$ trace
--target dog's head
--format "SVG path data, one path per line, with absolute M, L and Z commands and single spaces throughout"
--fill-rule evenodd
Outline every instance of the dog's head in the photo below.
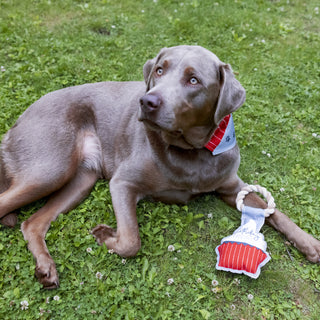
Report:
M 140 99 L 141 107 L 139 111 L 139 120 L 144 122 L 147 127 L 159 131 L 166 143 L 187 149 L 196 148 L 201 148 L 209 141 L 211 136 L 223 118 L 237 109 L 242 105 L 245 99 L 245 91 L 239 82 L 235 79 L 230 66 L 220 61 L 213 53 L 199 46 L 178 46 L 170 48 L 165 48 L 153 59 L 146 62 L 143 70 L 147 88 L 146 94 Z

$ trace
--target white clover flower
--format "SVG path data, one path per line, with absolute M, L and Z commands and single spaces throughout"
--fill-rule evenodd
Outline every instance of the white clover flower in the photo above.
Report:
M 235 277 L 234 282 L 236 285 L 240 285 L 240 281 L 237 277 L 236 279 Z
M 26 300 L 24 300 L 20 302 L 21 308 L 23 310 L 27 310 L 29 305 L 28 301 Z
M 167 281 L 168 286 L 169 285 L 172 285 L 174 283 L 174 279 L 173 278 L 169 278 Z
M 231 310 L 235 310 L 236 308 L 237 307 L 233 304 L 230 306 Z
M 89 247 L 85 250 L 89 253 L 92 252 L 92 248 L 90 247 Z
M 197 280 L 198 283 L 202 283 L 202 280 L 200 276 Z
M 126 259 L 122 259 L 122 264 L 126 264 Z
M 315 138 L 320 139 L 320 134 L 314 133 L 312 133 L 312 136 Z
M 56 295 L 53 297 L 53 300 L 58 301 L 60 300 L 60 297 Z
M 110 249 L 109 248 L 108 253 L 113 254 L 114 253 L 114 249 Z
M 216 292 L 217 294 L 219 290 L 217 289 L 219 288 L 212 288 L 211 291 L 216 294 Z
M 284 192 L 285 190 L 282 186 L 280 189 L 280 192 Z
M 96 274 L 96 278 L 100 280 L 101 280 L 103 276 L 101 272 L 97 272 Z
M 214 279 L 213 281 L 212 279 L 212 286 L 216 287 L 217 285 L 218 287 L 219 283 L 218 281 Z
M 247 298 L 249 299 L 247 300 L 251 300 L 250 301 L 254 299 L 252 298 L 254 298 L 252 294 L 248 294 Z
M 175 247 L 173 245 L 169 245 L 168 247 L 168 251 L 171 252 L 175 251 Z
M 262 43 L 266 43 L 266 42 L 263 38 L 261 41 Z
M 4 66 L 1 66 L 0 68 L 1 72 L 5 72 L 6 70 Z
M 213 216 L 212 213 L 210 213 L 207 215 L 209 219 L 212 219 Z
M 269 154 L 268 152 L 267 155 L 270 159 L 271 155 L 270 152 Z

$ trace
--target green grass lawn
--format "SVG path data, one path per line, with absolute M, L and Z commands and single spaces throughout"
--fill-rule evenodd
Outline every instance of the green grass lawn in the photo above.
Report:
M 244 106 L 234 115 L 238 143 L 241 148 L 242 161 L 239 174 L 247 183 L 259 183 L 272 192 L 278 207 L 306 231 L 320 239 L 320 105 L 320 26 L 319 1 L 313 0 L 213 0 L 148 0 L 140 1 L 118 0 L 0 0 L 0 137 L 4 134 L 30 104 L 47 92 L 81 83 L 111 80 L 143 80 L 142 67 L 146 60 L 155 56 L 162 47 L 182 44 L 201 45 L 216 53 L 221 60 L 230 64 L 248 93 Z M 215 248 L 225 236 L 230 235 L 240 224 L 240 214 L 217 199 L 207 196 L 200 198 L 186 206 L 170 206 L 159 203 L 139 202 L 138 210 L 142 247 L 136 258 L 124 260 L 96 244 L 89 231 L 100 222 L 116 226 L 107 182 L 100 181 L 85 202 L 67 215 L 60 216 L 52 225 L 47 235 L 46 240 L 60 275 L 60 289 L 52 291 L 43 290 L 34 277 L 34 262 L 20 231 L 20 224 L 40 206 L 41 201 L 23 208 L 17 225 L 13 230 L 0 226 L 0 319 L 319 319 L 320 301 L 320 267 L 310 263 L 276 231 L 268 227 L 262 229 L 272 257 L 257 280 L 242 276 L 215 270 L 216 259 Z M 176 251 L 168 251 L 168 245 L 174 245 Z M 212 279 L 218 282 L 213 288 Z M 174 284 L 167 284 L 172 277 Z

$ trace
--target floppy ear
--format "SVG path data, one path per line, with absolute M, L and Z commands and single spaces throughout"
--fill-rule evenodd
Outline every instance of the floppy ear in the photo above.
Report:
M 156 57 L 152 59 L 147 61 L 144 65 L 143 70 L 144 79 L 146 83 L 147 87 L 147 92 L 150 88 L 150 86 L 151 76 L 153 72 L 154 68 L 155 65 L 160 58 L 166 48 L 162 48 Z
M 145 63 L 143 67 L 143 71 L 144 79 L 147 85 L 148 85 L 150 75 L 154 65 L 155 65 L 156 61 L 156 58 L 152 58 L 154 59 L 149 60 Z
M 243 104 L 245 100 L 245 90 L 239 82 L 234 76 L 231 68 L 229 64 L 224 64 L 219 67 L 220 75 L 220 79 L 221 87 L 217 105 L 214 118 L 216 124 L 219 124 L 222 119 L 227 115 L 233 112 L 239 108 Z

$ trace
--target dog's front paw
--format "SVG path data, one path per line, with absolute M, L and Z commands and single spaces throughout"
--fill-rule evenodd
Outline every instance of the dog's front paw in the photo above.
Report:
M 106 243 L 109 238 L 115 238 L 116 236 L 116 231 L 107 225 L 101 224 L 102 225 L 97 225 L 91 232 L 96 239 L 99 245 L 101 245 L 104 243 Z
M 305 249 L 306 250 L 303 250 L 308 260 L 314 263 L 320 263 L 320 241 L 316 239 L 309 235 L 310 239 L 308 239 L 307 244 L 308 244 Z
M 119 255 L 123 257 L 131 257 L 135 255 L 141 247 L 141 243 L 140 238 L 138 232 L 127 233 L 123 236 L 118 236 L 117 231 L 106 225 L 101 224 L 95 227 L 91 232 L 96 239 L 99 245 L 106 244 L 107 248 L 111 250 Z
M 48 289 L 55 289 L 59 287 L 59 280 L 58 275 L 54 261 L 50 257 L 46 257 L 42 256 L 42 257 L 38 258 L 36 264 L 35 275 L 40 283 L 43 285 L 43 288 Z

